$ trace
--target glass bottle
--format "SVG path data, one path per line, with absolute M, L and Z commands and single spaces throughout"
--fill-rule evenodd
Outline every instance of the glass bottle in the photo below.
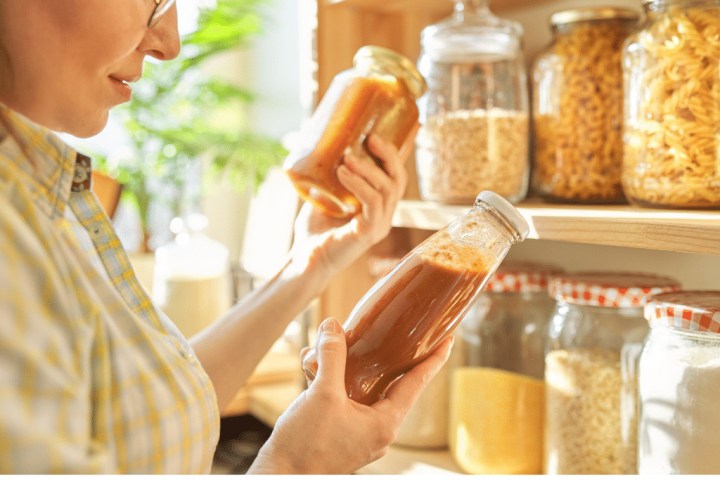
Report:
M 720 291 L 680 291 L 655 295 L 648 300 L 644 312 L 651 328 L 640 357 L 639 370 L 639 395 L 640 405 L 638 470 L 640 474 L 684 474 L 718 474 L 720 470 L 720 458 L 717 454 L 717 441 L 720 430 L 720 410 L 716 407 L 720 393 Z
M 549 285 L 549 293 L 558 301 L 550 322 L 545 368 L 546 397 L 545 434 L 545 474 L 636 474 L 637 444 L 637 363 L 648 328 L 643 318 L 643 305 L 650 295 L 679 289 L 679 283 L 672 278 L 631 272 L 580 272 L 553 277 Z
M 452 332 L 476 299 L 488 278 L 493 273 L 512 245 L 523 240 L 527 236 L 528 226 L 521 214 L 506 200 L 493 192 L 485 191 L 479 195 L 473 207 L 467 212 L 417 246 L 398 264 L 378 281 L 357 303 L 344 325 L 348 348 L 346 371 L 346 386 L 348 394 L 355 401 L 369 405 L 382 398 L 390 384 L 426 357 Z M 313 347 L 303 359 L 303 369 L 308 380 L 314 379 L 317 369 L 316 351 Z
M 646 17 L 643 27 L 629 38 L 623 51 L 623 63 L 625 94 L 624 109 L 624 136 L 625 146 L 622 176 L 623 190 L 630 201 L 640 206 L 676 208 L 720 208 L 720 42 L 717 35 L 720 30 L 720 0 L 643 0 Z
M 561 269 L 552 265 L 530 262 L 512 262 L 504 261 L 489 282 L 459 327 L 463 356 L 460 367 L 454 369 L 451 378 L 449 442 L 451 453 L 457 464 L 466 472 L 472 474 L 541 474 L 543 457 L 544 377 L 544 359 L 547 335 L 547 325 L 556 302 L 547 294 L 547 284 L 550 276 L 562 273 Z
M 228 250 L 224 245 L 210 238 L 203 233 L 209 220 L 204 215 L 194 214 L 184 219 L 177 217 L 170 224 L 171 231 L 176 235 L 173 241 L 156 249 L 152 294 L 153 299 L 185 336 L 189 338 L 215 321 L 229 309 L 233 300 L 233 289 Z
M 494 16 L 489 9 L 487 0 L 456 0 L 452 17 L 423 28 L 421 36 L 421 51 L 418 66 L 428 85 L 428 91 L 419 101 L 421 127 L 416 138 L 416 164 L 420 195 L 423 199 L 454 204 L 471 204 L 479 190 L 489 189 L 503 196 L 512 203 L 517 203 L 526 196 L 529 174 L 528 85 L 522 46 L 523 31 L 520 24 Z
M 349 152 L 372 161 L 380 162 L 367 150 L 365 143 L 368 136 L 374 132 L 400 149 L 418 123 L 417 100 L 426 90 L 425 82 L 411 61 L 391 50 L 375 46 L 363 46 L 353 58 L 353 67 L 336 75 L 301 135 L 301 142 L 288 154 L 283 167 L 301 196 L 334 217 L 345 217 L 353 215 L 360 211 L 360 203 L 339 181 L 336 174 L 337 169 L 342 163 L 344 155 Z
M 532 182 L 533 191 L 547 200 L 558 202 L 607 204 L 625 202 L 621 181 L 621 170 L 623 155 L 622 122 L 622 74 L 620 58 L 623 43 L 637 23 L 639 16 L 636 11 L 620 8 L 583 8 L 557 12 L 551 16 L 550 21 L 553 37 L 552 43 L 536 57 L 532 70 L 534 155 Z

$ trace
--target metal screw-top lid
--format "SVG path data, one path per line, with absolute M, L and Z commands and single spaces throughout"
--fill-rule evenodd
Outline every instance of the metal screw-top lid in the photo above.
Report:
M 513 206 L 510 202 L 500 195 L 492 191 L 486 190 L 478 195 L 475 203 L 483 202 L 491 206 L 500 213 L 511 226 L 515 229 L 518 236 L 517 241 L 522 241 L 526 239 L 529 233 L 529 225 L 517 208 Z
M 364 46 L 358 50 L 353 59 L 354 65 L 360 67 L 376 64 L 393 75 L 403 80 L 411 94 L 417 99 L 421 97 L 427 89 L 427 85 L 424 78 L 417 69 L 414 63 L 404 56 L 392 50 L 383 47 L 375 46 Z
M 555 26 L 584 21 L 607 20 L 620 20 L 637 21 L 639 18 L 639 13 L 632 9 L 603 7 L 604 8 L 582 8 L 566 10 L 554 13 L 550 18 L 550 22 L 551 26 Z

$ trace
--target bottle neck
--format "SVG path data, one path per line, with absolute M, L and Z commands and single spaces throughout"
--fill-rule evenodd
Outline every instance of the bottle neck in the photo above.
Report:
M 455 3 L 454 12 L 456 16 L 476 16 L 474 15 L 482 16 L 491 15 L 488 3 L 488 0 L 456 0 Z

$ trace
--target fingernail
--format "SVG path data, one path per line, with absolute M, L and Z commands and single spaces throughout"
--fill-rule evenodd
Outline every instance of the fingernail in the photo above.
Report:
M 340 333 L 341 328 L 337 321 L 333 318 L 328 318 L 322 322 L 319 329 L 321 333 Z

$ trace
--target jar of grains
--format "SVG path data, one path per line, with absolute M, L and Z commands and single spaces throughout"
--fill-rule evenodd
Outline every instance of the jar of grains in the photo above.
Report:
M 526 196 L 529 174 L 528 144 L 529 140 L 527 75 L 521 46 L 522 28 L 518 23 L 498 18 L 491 13 L 485 0 L 456 0 L 453 16 L 425 28 L 421 36 L 421 51 L 418 68 L 427 81 L 428 91 L 419 101 L 421 127 L 416 138 L 416 163 L 420 194 L 423 199 L 445 203 L 472 204 L 477 192 L 487 189 L 495 191 L 514 204 Z
M 358 50 L 353 59 L 353 67 L 338 73 L 334 78 L 301 135 L 301 140 L 290 152 L 285 161 L 283 168 L 302 198 L 310 202 L 328 214 L 337 217 L 348 217 L 360 211 L 360 202 L 341 184 L 336 172 L 348 152 L 362 158 L 381 164 L 366 148 L 366 138 L 373 133 L 394 144 L 398 149 L 409 148 L 406 144 L 418 123 L 417 99 L 425 92 L 426 84 L 413 62 L 391 50 L 375 46 L 364 46 Z
M 631 202 L 644 206 L 679 208 L 720 208 L 720 0 L 644 0 L 647 19 L 644 27 L 629 38 L 623 53 L 625 88 L 624 132 L 625 148 L 622 177 L 625 194 Z
M 524 262 L 503 262 L 460 326 L 462 353 L 461 366 L 454 369 L 451 376 L 449 441 L 451 454 L 462 469 L 471 474 L 542 474 L 544 398 L 544 360 L 548 322 L 555 303 L 547 292 L 548 275 L 560 273 L 561 269 L 549 265 Z
M 641 354 L 639 369 L 639 386 L 640 408 L 638 469 L 640 474 L 720 474 L 720 457 L 717 453 L 718 437 L 720 430 L 720 411 L 717 407 L 720 396 L 720 291 L 682 291 L 657 295 L 650 298 L 645 308 L 645 316 L 652 328 Z
M 622 124 L 622 72 L 620 58 L 623 42 L 637 23 L 639 16 L 636 11 L 620 8 L 584 8 L 557 12 L 550 17 L 553 41 L 535 60 L 532 73 L 533 97 L 534 167 L 532 179 L 533 191 L 549 201 L 580 203 L 621 203 L 625 202 L 621 182 L 621 173 L 623 153 Z
M 545 474 L 636 474 L 637 442 L 637 383 L 636 366 L 648 328 L 643 316 L 643 305 L 650 295 L 678 289 L 679 283 L 670 278 L 638 273 L 618 272 L 581 272 L 551 278 L 548 291 L 558 302 L 551 319 L 545 365 L 546 396 L 545 435 Z

